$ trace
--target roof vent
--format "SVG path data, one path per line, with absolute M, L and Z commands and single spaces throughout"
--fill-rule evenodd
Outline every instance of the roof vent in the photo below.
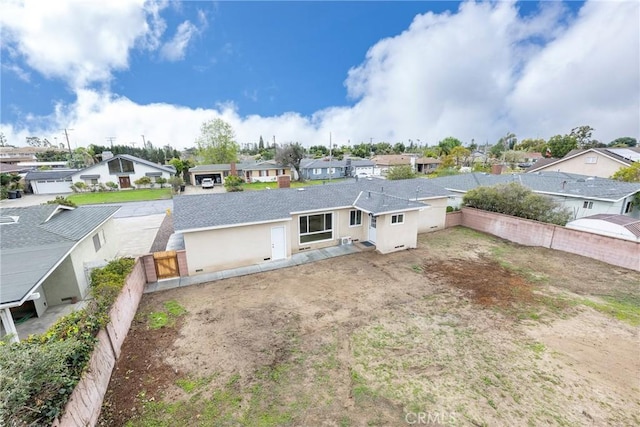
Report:
M 305 188 L 298 188 L 297 191 L 305 191 Z
M 0 225 L 5 224 L 13 224 L 18 222 L 19 216 L 12 216 L 4 215 L 0 215 Z

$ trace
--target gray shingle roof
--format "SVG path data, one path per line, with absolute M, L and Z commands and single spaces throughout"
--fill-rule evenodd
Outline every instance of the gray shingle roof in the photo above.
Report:
M 430 179 L 429 181 L 453 191 L 464 192 L 468 191 L 479 186 L 490 186 L 503 183 L 518 182 L 535 192 L 539 193 L 586 199 L 595 199 L 611 201 L 616 201 L 640 191 L 640 183 L 631 183 L 596 177 L 590 177 L 581 175 L 559 172 L 535 172 L 537 173 L 495 175 L 482 173 L 474 173 L 449 176 Z
M 149 167 L 155 168 L 155 169 L 172 174 L 177 173 L 173 165 L 160 165 L 146 160 L 141 158 L 126 154 L 120 154 L 105 160 L 81 170 L 79 172 L 84 174 L 89 171 L 98 166 L 103 165 L 115 159 L 121 158 L 129 160 L 135 163 L 143 164 Z
M 0 224 L 0 304 L 20 301 L 28 295 L 29 291 L 55 267 L 75 244 L 116 213 L 118 206 L 85 206 L 70 210 L 54 205 L 43 205 L 19 208 L 1 208 L 0 212 L 2 216 L 18 217 L 17 222 Z
M 354 206 L 368 213 L 371 213 L 375 215 L 392 212 L 414 210 L 422 209 L 426 207 L 426 205 L 422 203 L 382 193 L 371 191 L 362 191 L 354 202 Z
M 58 170 L 36 171 L 31 171 L 26 174 L 25 179 L 26 181 L 41 180 L 63 179 L 69 177 L 78 171 L 75 169 L 70 170 Z
M 292 213 L 333 209 L 353 206 L 360 193 L 371 191 L 393 197 L 394 206 L 404 203 L 410 210 L 417 207 L 407 200 L 426 200 L 430 198 L 447 197 L 450 191 L 421 178 L 407 180 L 390 181 L 380 180 L 363 180 L 305 187 L 304 189 L 283 189 L 183 196 L 174 197 L 174 227 L 176 231 L 229 226 L 240 224 L 290 219 Z M 390 210 L 385 208 L 373 212 L 386 212 Z M 387 203 L 391 201 L 389 196 Z

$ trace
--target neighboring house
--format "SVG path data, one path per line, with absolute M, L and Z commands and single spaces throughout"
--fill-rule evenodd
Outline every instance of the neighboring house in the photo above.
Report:
M 573 174 L 553 172 L 532 173 L 499 175 L 482 173 L 474 173 L 434 178 L 429 181 L 448 189 L 457 196 L 450 198 L 450 205 L 454 207 L 460 207 L 465 192 L 480 186 L 489 186 L 506 183 L 517 182 L 537 193 L 549 196 L 557 202 L 560 206 L 568 208 L 573 214 L 574 219 L 597 214 L 620 214 L 640 219 L 640 210 L 638 206 L 634 206 L 634 196 L 640 192 L 640 183 L 629 183 L 603 178 L 591 177 Z
M 133 187 L 135 181 L 145 176 L 150 178 L 153 184 L 158 178 L 168 179 L 176 173 L 175 168 L 171 165 L 161 165 L 130 155 L 122 154 L 111 157 L 104 156 L 103 152 L 103 161 L 74 173 L 71 177 L 74 184 L 78 182 L 83 182 L 89 187 L 110 182 L 117 183 L 120 189 L 124 189 Z
M 416 173 L 426 174 L 431 173 L 436 171 L 436 170 L 442 162 L 441 160 L 435 158 L 429 157 L 421 157 L 415 161 Z
M 633 241 L 640 242 L 640 220 L 624 215 L 597 214 L 577 219 L 566 224 L 566 227 L 574 229 Z
M 304 159 L 300 166 L 302 178 L 306 180 L 320 180 L 351 177 L 361 175 L 375 175 L 375 163 L 369 160 L 346 159 L 344 160 L 308 159 Z
M 631 165 L 635 161 L 640 161 L 640 147 L 632 147 L 628 148 L 593 148 L 582 150 L 573 150 L 561 159 L 541 159 L 526 170 L 527 173 L 540 172 L 561 172 L 606 178 L 610 178 L 613 174 L 621 168 Z
M 59 152 L 67 151 L 56 147 L 37 147 L 28 146 L 24 147 L 0 147 L 0 163 L 15 164 L 22 162 L 35 162 L 37 159 L 36 154 L 51 151 L 61 151 Z
M 289 167 L 283 167 L 271 161 L 265 161 L 261 162 L 234 163 L 198 165 L 189 169 L 190 181 L 192 185 L 200 185 L 203 178 L 211 178 L 217 186 L 224 184 L 224 178 L 230 175 L 236 175 L 240 177 L 247 183 L 256 182 L 277 182 L 278 176 L 285 175 L 291 175 L 291 171 Z
M 174 198 L 174 230 L 182 234 L 190 274 L 210 272 L 289 258 L 293 253 L 343 244 L 353 241 L 371 242 L 379 252 L 386 253 L 416 247 L 418 233 L 443 229 L 445 224 L 447 199 L 449 192 L 422 179 L 392 181 L 362 180 L 315 186 L 298 189 L 280 189 L 246 192 L 193 195 Z
M 32 171 L 28 172 L 24 179 L 28 189 L 30 186 L 32 194 L 53 194 L 68 193 L 72 192 L 71 185 L 73 184 L 72 179 L 72 175 L 79 171 L 75 169 L 70 169 L 68 170 L 58 170 Z
M 370 159 L 375 163 L 377 171 L 380 171 L 375 175 L 385 175 L 391 167 L 396 166 L 410 165 L 415 171 L 416 163 L 416 155 L 406 154 L 402 154 L 398 155 L 376 155 Z
M 42 205 L 20 208 L 0 208 L 0 312 L 4 329 L 8 333 L 15 333 L 13 318 L 41 316 L 49 306 L 54 306 L 82 299 L 88 294 L 90 269 L 103 264 L 114 257 L 117 247 L 112 218 L 120 206 L 86 206 L 75 208 L 56 205 Z

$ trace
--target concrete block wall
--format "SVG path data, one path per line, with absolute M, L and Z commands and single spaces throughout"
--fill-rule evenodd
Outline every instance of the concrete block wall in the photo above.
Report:
M 96 425 L 101 409 L 104 396 L 108 387 L 112 372 L 133 319 L 136 313 L 147 280 L 144 262 L 139 257 L 121 292 L 110 311 L 110 323 L 98 333 L 96 345 L 90 359 L 88 368 L 72 393 L 62 416 L 52 424 L 57 427 L 83 427 Z
M 471 208 L 463 208 L 461 225 L 476 230 L 488 233 L 513 242 L 528 246 L 540 246 L 567 252 L 595 259 L 614 265 L 640 271 L 640 243 L 596 234 L 510 216 Z
M 461 211 L 458 211 L 454 212 L 450 212 L 446 214 L 445 223 L 445 228 L 448 228 L 456 226 L 462 225 L 462 213 Z

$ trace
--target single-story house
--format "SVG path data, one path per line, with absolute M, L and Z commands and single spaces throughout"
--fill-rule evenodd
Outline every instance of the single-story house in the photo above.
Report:
M 630 165 L 635 161 L 640 161 L 640 147 L 630 147 L 628 148 L 601 148 L 579 149 L 573 150 L 562 158 L 558 159 L 550 159 L 542 158 L 526 170 L 527 173 L 544 172 L 561 172 L 599 177 L 604 178 L 609 178 L 622 167 L 626 167 Z
M 135 185 L 134 182 L 143 177 L 149 177 L 153 183 L 159 178 L 170 179 L 176 172 L 175 168 L 171 165 L 161 165 L 133 156 L 125 154 L 114 155 L 113 157 L 107 156 L 103 152 L 103 160 L 101 162 L 76 172 L 71 176 L 73 183 L 82 182 L 89 186 L 93 186 L 110 182 L 116 183 L 120 189 L 130 188 Z
M 441 165 L 442 161 L 438 159 L 430 157 L 422 157 L 415 160 L 415 167 L 417 173 L 426 174 L 434 172 Z
M 291 171 L 289 167 L 284 167 L 272 161 L 265 161 L 261 162 L 230 163 L 222 164 L 214 164 L 198 165 L 189 169 L 189 174 L 191 185 L 200 185 L 203 178 L 211 178 L 217 186 L 224 184 L 224 178 L 230 175 L 236 175 L 240 177 L 247 183 L 256 182 L 277 182 L 278 176 L 285 175 L 291 175 Z
M 457 207 L 461 206 L 464 193 L 479 186 L 489 186 L 513 182 L 517 182 L 537 193 L 549 196 L 561 206 L 571 210 L 575 219 L 596 214 L 620 214 L 640 219 L 640 207 L 634 205 L 634 196 L 640 192 L 640 183 L 631 183 L 602 178 L 558 172 L 537 172 L 539 173 L 508 174 L 504 175 L 481 173 L 473 173 L 434 178 L 430 181 L 451 191 L 455 196 L 450 199 L 450 206 Z
M 596 214 L 571 221 L 565 227 L 574 229 L 633 241 L 640 242 L 640 219 L 633 218 L 625 215 Z
M 396 166 L 410 165 L 415 171 L 417 155 L 405 154 L 401 154 L 395 155 L 377 155 L 372 157 L 371 159 L 375 164 L 381 175 L 385 175 L 391 167 Z
M 302 178 L 306 180 L 319 180 L 341 178 L 352 177 L 360 175 L 366 175 L 370 176 L 375 175 L 375 163 L 369 160 L 348 159 L 340 160 L 316 159 L 303 159 L 300 166 Z
M 31 171 L 26 174 L 25 181 L 27 188 L 30 188 L 33 194 L 50 194 L 71 193 L 71 185 L 73 184 L 72 175 L 79 171 L 76 169 L 68 169 L 66 170 L 57 170 Z
M 354 242 L 370 242 L 381 254 L 416 247 L 418 233 L 438 230 L 445 227 L 447 199 L 449 192 L 423 179 L 393 181 L 362 180 L 292 189 L 280 189 L 245 192 L 175 196 L 173 218 L 175 231 L 182 234 L 190 275 L 285 259 L 298 252 Z
M 89 287 L 89 273 L 92 268 L 103 264 L 114 257 L 117 249 L 112 218 L 119 206 L 85 206 L 74 208 L 58 205 L 40 205 L 28 207 L 0 209 L 0 311 L 4 332 L 15 335 L 13 319 L 42 315 L 48 307 L 67 303 L 85 298 Z

